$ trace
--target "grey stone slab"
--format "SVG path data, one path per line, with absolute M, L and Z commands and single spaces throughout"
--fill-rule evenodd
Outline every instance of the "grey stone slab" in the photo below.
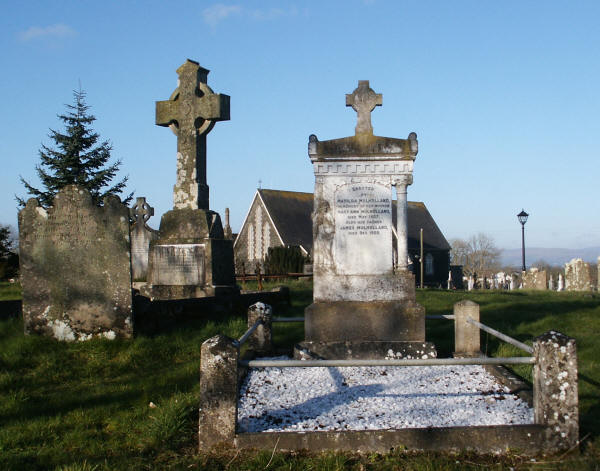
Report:
M 94 206 L 90 195 L 85 189 L 72 185 L 64 188 L 56 195 L 53 206 L 47 210 L 38 205 L 37 199 L 30 199 L 19 215 L 20 250 L 24 327 L 26 332 L 50 335 L 62 340 L 84 340 L 97 336 L 110 338 L 131 336 L 133 331 L 131 308 L 132 302 L 131 289 L 130 241 L 128 208 L 116 197 L 105 198 L 103 207 Z

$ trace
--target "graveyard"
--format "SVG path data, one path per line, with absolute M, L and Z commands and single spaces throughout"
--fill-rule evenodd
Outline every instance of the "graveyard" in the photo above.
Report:
M 177 70 L 177 86 L 168 100 L 155 101 L 155 124 L 172 130 L 177 140 L 176 182 L 173 188 L 173 208 L 161 215 L 158 231 L 147 225 L 155 211 L 141 195 L 130 208 L 113 194 L 102 198 L 77 183 L 60 187 L 46 207 L 31 197 L 19 212 L 20 289 L 3 286 L 2 350 L 4 427 L 0 436 L 1 458 L 6 469 L 126 469 L 198 467 L 219 469 L 297 465 L 321 468 L 330 459 L 334 469 L 353 468 L 385 469 L 412 459 L 415 469 L 438 461 L 462 470 L 472 459 L 477 467 L 497 460 L 509 467 L 539 461 L 559 468 L 592 464 L 598 458 L 598 368 L 592 357 L 599 352 L 593 335 L 600 308 L 588 265 L 575 260 L 566 266 L 566 293 L 547 291 L 546 271 L 522 273 L 522 290 L 505 290 L 481 277 L 478 291 L 472 290 L 476 280 L 468 278 L 468 290 L 445 290 L 423 289 L 423 248 L 419 256 L 421 286 L 418 290 L 408 246 L 408 187 L 412 185 L 419 144 L 415 131 L 402 138 L 377 136 L 370 115 L 384 100 L 364 79 L 344 98 L 356 115 L 355 135 L 323 140 L 312 134 L 308 137 L 308 155 L 314 174 L 314 193 L 303 196 L 312 207 L 311 273 L 283 286 L 262 287 L 260 264 L 256 266 L 257 290 L 237 285 L 229 211 L 223 225 L 219 213 L 211 209 L 207 173 L 207 137 L 217 122 L 230 120 L 230 96 L 214 92 L 207 84 L 209 71 L 188 58 Z M 252 228 L 246 251 L 265 256 L 265 238 Z M 257 231 L 264 232 L 261 211 L 256 213 Z
M 219 449 L 209 453 L 198 453 L 197 444 L 200 344 L 220 332 L 236 339 L 248 328 L 246 316 L 195 319 L 152 335 L 138 335 L 132 339 L 94 339 L 84 342 L 61 342 L 42 336 L 23 336 L 23 321 L 17 317 L 4 317 L 0 323 L 2 358 L 0 464 L 3 469 L 261 469 L 269 464 L 269 469 L 510 469 L 594 469 L 600 457 L 600 423 L 598 419 L 600 370 L 597 359 L 600 352 L 594 335 L 599 329 L 600 300 L 585 293 L 524 291 L 515 292 L 473 291 L 467 296 L 481 306 L 481 321 L 525 342 L 548 330 L 557 329 L 577 339 L 579 371 L 580 451 L 554 456 L 525 457 L 516 449 L 502 456 L 473 454 L 468 452 L 407 454 L 399 450 L 387 453 L 285 453 L 271 450 L 259 452 Z M 416 299 L 431 315 L 450 314 L 453 304 L 467 297 L 465 293 L 439 290 L 417 290 Z M 300 316 L 313 299 L 310 281 L 291 282 L 291 306 L 273 313 L 278 316 Z M 441 357 L 449 356 L 453 349 L 453 324 L 427 321 L 426 336 L 434 342 Z M 273 340 L 275 347 L 290 353 L 289 346 L 303 339 L 303 326 L 291 323 L 274 327 Z M 481 338 L 481 348 L 486 355 L 505 357 L 520 354 L 514 347 L 485 334 Z M 0 297 L 3 301 L 19 298 L 20 294 L 13 285 L 3 284 Z M 531 381 L 531 367 L 520 365 L 514 371 Z

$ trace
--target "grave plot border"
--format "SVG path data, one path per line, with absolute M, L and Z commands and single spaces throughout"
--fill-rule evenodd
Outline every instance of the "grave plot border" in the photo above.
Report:
M 454 314 L 428 317 L 453 320 L 455 327 L 455 358 L 418 360 L 313 360 L 309 361 L 285 360 L 256 361 L 251 359 L 257 351 L 263 356 L 271 347 L 272 322 L 298 322 L 302 318 L 273 318 L 271 308 L 261 303 L 250 306 L 248 313 L 248 330 L 238 341 L 219 335 L 207 340 L 202 346 L 200 389 L 199 449 L 204 452 L 222 444 L 240 449 L 258 449 L 284 451 L 305 450 L 316 452 L 329 450 L 340 451 L 387 453 L 394 450 L 437 451 L 471 450 L 481 453 L 503 453 L 511 451 L 530 456 L 573 449 L 579 445 L 577 357 L 575 340 L 553 330 L 534 339 L 533 348 L 507 336 L 479 322 L 479 305 L 470 301 L 462 301 L 454 305 Z M 470 426 L 415 428 L 387 430 L 281 432 L 237 433 L 237 410 L 239 386 L 249 367 L 272 366 L 364 366 L 370 364 L 390 365 L 481 364 L 502 382 L 531 405 L 531 397 L 524 383 L 499 364 L 533 364 L 533 393 L 534 423 L 520 425 Z M 532 354 L 531 357 L 496 358 L 485 357 L 480 350 L 480 330 L 484 330 Z M 247 341 L 250 347 L 241 360 L 240 348 Z

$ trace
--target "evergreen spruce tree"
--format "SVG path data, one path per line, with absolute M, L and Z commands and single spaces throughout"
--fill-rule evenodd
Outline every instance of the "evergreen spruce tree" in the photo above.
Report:
M 50 147 L 43 144 L 39 152 L 41 160 L 41 165 L 36 165 L 36 171 L 45 189 L 37 189 L 30 184 L 21 177 L 21 181 L 25 186 L 29 194 L 37 198 L 42 206 L 47 207 L 51 206 L 55 195 L 63 187 L 70 184 L 76 184 L 86 188 L 90 193 L 95 203 L 101 205 L 103 198 L 108 195 L 120 196 L 127 182 L 127 177 L 110 187 L 111 182 L 118 171 L 121 164 L 120 160 L 107 166 L 112 148 L 108 140 L 98 143 L 100 136 L 90 127 L 96 118 L 88 112 L 89 107 L 85 101 L 85 91 L 74 91 L 74 104 L 67 105 L 67 113 L 57 116 L 65 124 L 65 132 L 62 133 L 51 129 L 49 136 L 54 142 L 56 146 Z M 25 200 L 17 196 L 16 198 L 20 206 L 24 206 Z M 132 197 L 131 193 L 123 202 L 128 203 Z

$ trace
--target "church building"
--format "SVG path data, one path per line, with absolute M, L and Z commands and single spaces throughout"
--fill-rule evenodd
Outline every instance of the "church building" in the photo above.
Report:
M 269 247 L 283 246 L 288 247 L 297 246 L 305 256 L 310 256 L 312 248 L 312 226 L 313 194 L 309 193 L 263 189 L 258 189 L 234 244 L 234 251 L 237 274 L 241 273 L 243 264 L 245 273 L 254 272 L 256 265 L 263 262 Z M 420 283 L 420 229 L 423 228 L 424 284 L 428 286 L 445 286 L 450 268 L 450 246 L 427 209 L 424 203 L 408 201 L 407 210 L 409 268 L 415 273 L 417 283 Z M 396 259 L 396 201 L 392 204 L 393 233 L 392 248 Z

